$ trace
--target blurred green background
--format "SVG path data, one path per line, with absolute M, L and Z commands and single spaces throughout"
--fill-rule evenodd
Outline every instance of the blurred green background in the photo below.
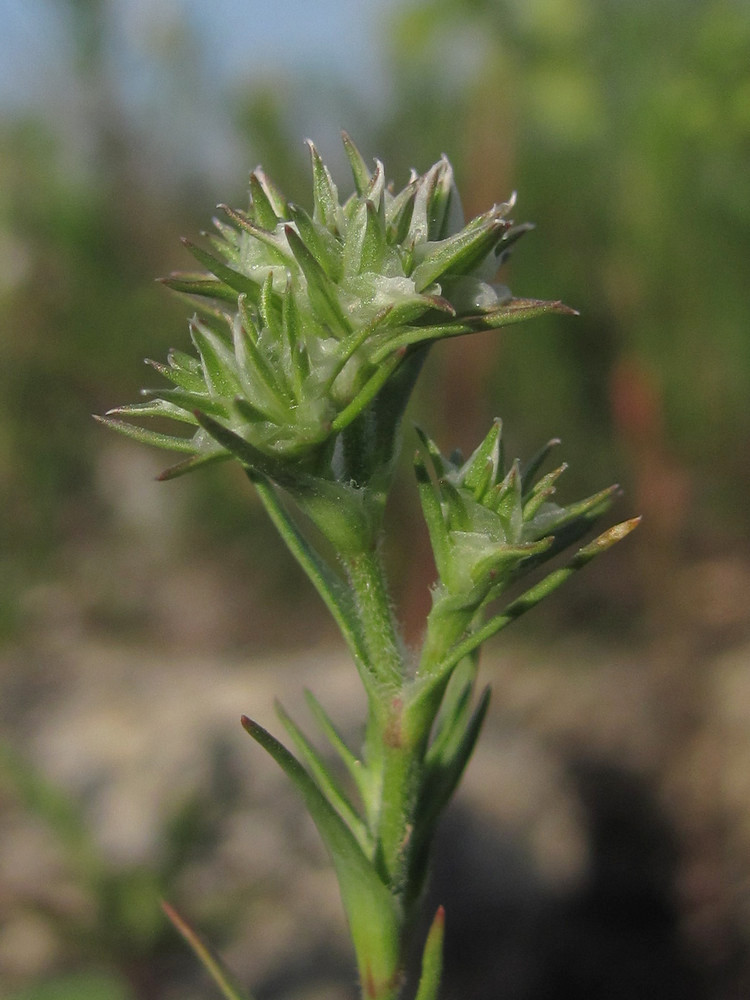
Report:
M 617 513 L 645 515 L 637 535 L 519 627 L 509 667 L 493 646 L 486 675 L 498 685 L 497 732 L 515 732 L 553 762 L 574 806 L 583 858 L 550 926 L 534 925 L 490 986 L 476 975 L 472 997 L 737 997 L 750 990 L 750 735 L 750 405 L 750 7 L 739 0 L 445 0 L 356 3 L 139 3 L 134 0 L 6 1 L 0 75 L 0 577 L 0 720 L 4 726 L 0 795 L 8 844 L 34 833 L 63 888 L 39 889 L 33 851 L 21 879 L 12 849 L 0 865 L 0 995 L 19 1000 L 211 996 L 155 908 L 159 894 L 176 895 L 227 943 L 241 938 L 239 910 L 259 906 L 252 884 L 238 894 L 233 876 L 204 894 L 200 859 L 219 849 L 239 798 L 242 776 L 221 738 L 205 746 L 205 761 L 151 822 L 157 847 L 110 852 L 96 822 L 101 783 L 112 776 L 64 747 L 75 714 L 105 710 L 79 693 L 98 690 L 105 706 L 128 687 L 126 660 L 139 661 L 131 686 L 165 676 L 164 699 L 178 696 L 185 658 L 205 656 L 217 681 L 260 656 L 270 665 L 277 695 L 286 688 L 272 664 L 336 642 L 319 606 L 269 530 L 241 475 L 224 466 L 164 486 L 153 482 L 164 458 L 109 436 L 89 416 L 133 399 L 148 375 L 141 361 L 188 343 L 185 309 L 152 279 L 191 264 L 177 237 L 207 228 L 217 202 L 244 205 L 246 175 L 258 162 L 295 201 L 309 202 L 305 135 L 314 138 L 342 190 L 349 184 L 337 131 L 346 127 L 367 157 L 378 156 L 398 184 L 445 152 L 453 163 L 468 216 L 518 191 L 517 221 L 535 221 L 503 276 L 517 295 L 562 299 L 580 311 L 578 320 L 551 318 L 434 350 L 412 412 L 443 445 L 471 449 L 496 414 L 504 419 L 511 450 L 525 456 L 553 435 L 562 437 L 570 498 L 619 480 L 625 491 Z M 407 635 L 417 637 L 432 573 L 407 468 L 393 504 L 390 560 Z M 314 950 L 300 948 L 298 981 L 260 963 L 265 996 L 300 996 Z M 670 831 L 649 868 L 637 843 L 663 827 Z M 62 745 L 44 739 L 46 723 L 59 707 Z M 510 904 L 485 951 L 508 939 Z M 551 934 L 576 913 L 578 938 Z M 628 824 L 642 808 L 644 831 Z

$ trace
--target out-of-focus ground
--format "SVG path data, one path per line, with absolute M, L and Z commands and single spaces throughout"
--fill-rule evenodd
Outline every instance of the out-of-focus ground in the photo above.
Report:
M 240 470 L 223 467 L 169 484 L 155 483 L 164 458 L 108 435 L 89 415 L 134 399 L 150 376 L 140 361 L 187 345 L 186 308 L 152 285 L 154 276 L 192 265 L 177 239 L 206 228 L 217 200 L 243 205 L 246 173 L 260 161 L 293 199 L 310 204 L 303 135 L 313 132 L 343 192 L 349 182 L 334 132 L 343 125 L 398 183 L 448 153 L 469 215 L 519 189 L 517 218 L 537 221 L 501 275 L 519 295 L 564 299 L 582 313 L 437 347 L 429 360 L 411 414 L 446 448 L 472 449 L 496 414 L 503 418 L 509 454 L 529 455 L 553 435 L 563 438 L 561 499 L 585 496 L 618 479 L 624 489 L 612 519 L 644 514 L 640 530 L 487 648 L 481 676 L 495 690 L 488 725 L 436 850 L 433 898 L 448 908 L 446 1000 L 674 997 L 737 1000 L 750 994 L 750 410 L 750 315 L 746 269 L 750 244 L 750 15 L 746 4 L 569 0 L 407 3 L 379 13 L 380 81 L 347 81 L 335 48 L 297 60 L 272 32 L 251 76 L 228 75 L 196 8 L 65 1 L 55 11 L 19 39 L 53 38 L 54 64 L 35 70 L 33 47 L 12 65 L 35 82 L 36 101 L 0 108 L 0 997 L 15 1000 L 191 1000 L 215 995 L 158 907 L 165 897 L 203 931 L 261 1000 L 353 997 L 354 975 L 332 874 L 316 835 L 286 783 L 238 726 L 243 712 L 273 726 L 275 697 L 304 721 L 304 687 L 311 688 L 355 739 L 362 709 L 355 676 L 319 603 L 268 526 Z M 428 605 L 432 568 L 406 461 L 390 513 L 388 562 L 406 634 L 415 643 Z M 258 41 L 244 10 L 232 18 L 234 43 Z

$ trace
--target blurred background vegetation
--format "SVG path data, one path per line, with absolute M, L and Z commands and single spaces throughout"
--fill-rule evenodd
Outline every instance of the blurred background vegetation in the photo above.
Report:
M 412 0 L 340 8 L 335 4 L 139 4 L 125 0 L 64 0 L 11 6 L 9 37 L 18 42 L 0 92 L 0 441 L 0 609 L 2 716 L 8 749 L 0 769 L 0 803 L 57 831 L 95 903 L 70 944 L 36 969 L 15 964 L 0 933 L 0 954 L 15 998 L 174 996 L 173 942 L 144 900 L 166 891 L 189 853 L 213 842 L 209 826 L 237 791 L 227 779 L 221 806 L 187 798 L 166 819 L 161 862 L 102 871 L 81 846 L 86 838 L 48 785 L 36 735 L 58 654 L 75 666 L 77 644 L 117 644 L 178 657 L 187 651 L 244 657 L 333 640 L 319 607 L 269 531 L 241 476 L 224 467 L 161 486 L 152 482 L 163 458 L 111 438 L 89 416 L 135 398 L 146 373 L 141 361 L 187 343 L 186 310 L 152 280 L 190 263 L 177 238 L 207 227 L 217 201 L 243 205 L 246 173 L 259 162 L 292 198 L 308 203 L 305 134 L 315 139 L 342 189 L 349 184 L 336 132 L 344 126 L 368 158 L 377 155 L 397 182 L 446 153 L 454 166 L 468 216 L 518 190 L 517 219 L 537 222 L 506 267 L 505 279 L 517 295 L 562 299 L 582 313 L 578 320 L 550 318 L 503 333 L 441 346 L 430 360 L 413 412 L 445 446 L 473 447 L 494 415 L 503 417 L 513 452 L 528 454 L 553 435 L 562 437 L 570 497 L 620 480 L 626 492 L 619 514 L 645 514 L 638 536 L 578 581 L 518 633 L 543 658 L 555 657 L 560 635 L 585 635 L 605 662 L 623 647 L 636 652 L 642 738 L 628 760 L 619 744 L 588 747 L 586 718 L 570 724 L 576 756 L 598 754 L 646 784 L 656 812 L 674 826 L 680 860 L 672 883 L 675 933 L 695 959 L 691 978 L 659 965 L 666 985 L 620 993 L 557 976 L 558 992 L 510 984 L 506 996 L 741 996 L 748 983 L 750 863 L 738 860 L 750 836 L 750 768 L 743 736 L 716 750 L 726 734 L 714 723 L 716 663 L 733 655 L 729 701 L 750 692 L 750 506 L 750 301 L 750 7 L 742 0 Z M 424 541 L 413 541 L 416 510 L 407 477 L 394 502 L 392 564 L 407 633 L 416 636 L 432 576 Z M 9 895 L 20 909 L 34 909 L 34 893 Z M 106 978 L 86 979 L 92 954 Z M 79 977 L 65 995 L 63 973 Z

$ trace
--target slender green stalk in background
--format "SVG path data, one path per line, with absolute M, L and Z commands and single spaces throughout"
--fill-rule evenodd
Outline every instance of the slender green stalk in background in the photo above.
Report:
M 511 245 L 529 228 L 509 221 L 514 199 L 465 224 L 450 164 L 444 158 L 397 193 L 387 184 L 381 162 L 370 169 L 348 136 L 343 136 L 356 191 L 342 203 L 332 177 L 312 144 L 313 214 L 288 202 L 261 170 L 252 174 L 248 211 L 226 209 L 208 249 L 186 244 L 208 273 L 172 276 L 166 283 L 192 299 L 197 313 L 189 326 L 196 356 L 173 351 L 165 364 L 149 362 L 172 386 L 146 392 L 146 401 L 112 410 L 101 420 L 128 436 L 184 455 L 162 478 L 171 478 L 210 462 L 235 458 L 244 466 L 273 523 L 332 614 L 349 648 L 367 696 L 367 717 L 362 748 L 350 750 L 321 706 L 311 697 L 312 713 L 351 780 L 344 786 L 293 719 L 278 709 L 294 753 L 253 719 L 242 717 L 245 730 L 280 765 L 302 797 L 334 862 L 366 1000 L 391 1000 L 406 995 L 435 1000 L 440 982 L 444 913 L 440 907 L 426 939 L 419 984 L 405 982 L 405 961 L 424 889 L 433 832 L 473 751 L 488 706 L 488 691 L 474 700 L 479 645 L 559 587 L 571 574 L 633 530 L 636 519 L 612 527 L 506 604 L 506 590 L 578 541 L 613 502 L 615 487 L 564 508 L 552 499 L 563 468 L 538 476 L 554 441 L 526 466 L 505 459 L 499 420 L 466 462 L 457 454 L 448 459 L 421 430 L 415 464 L 418 489 L 438 571 L 422 651 L 413 655 L 402 641 L 381 557 L 384 511 L 398 455 L 403 413 L 429 347 L 438 340 L 507 325 L 548 312 L 573 313 L 560 303 L 517 299 L 494 278 Z M 242 996 L 214 954 L 170 907 L 166 910 L 228 999 Z M 149 430 L 132 420 L 169 417 L 192 430 L 189 437 Z

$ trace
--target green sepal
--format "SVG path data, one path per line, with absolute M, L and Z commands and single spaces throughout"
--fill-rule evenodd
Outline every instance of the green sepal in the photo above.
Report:
M 278 424 L 291 423 L 291 407 L 295 401 L 294 393 L 287 383 L 281 366 L 272 366 L 257 342 L 257 331 L 254 324 L 254 317 L 248 306 L 245 296 L 239 296 L 238 301 L 238 314 L 233 323 L 234 349 L 240 372 L 252 373 L 255 389 L 263 391 L 264 399 L 255 398 L 253 402 L 262 410 L 269 413 Z
M 155 396 L 147 405 L 157 405 L 161 402 L 167 405 L 156 415 L 170 416 L 174 419 L 182 420 L 189 423 L 196 423 L 192 413 L 197 407 L 212 415 L 224 418 L 228 417 L 228 410 L 223 401 L 213 398 L 206 393 L 195 393 L 186 391 L 179 388 L 168 389 L 142 389 L 141 393 L 145 396 Z
M 425 521 L 427 525 L 433 555 L 439 575 L 449 566 L 450 556 L 450 543 L 448 530 L 443 513 L 438 493 L 431 479 L 419 452 L 414 456 L 414 469 L 418 487 L 418 492 Z
M 544 519 L 541 524 L 535 525 L 533 520 L 527 523 L 534 526 L 536 530 L 553 536 L 553 543 L 541 561 L 545 561 L 576 542 L 591 528 L 592 524 L 608 510 L 621 491 L 619 485 L 614 485 L 586 499 L 561 509 L 557 512 L 551 513 L 549 519 Z M 538 561 L 531 558 L 524 568 L 532 568 Z M 538 511 L 536 517 L 536 522 L 543 515 L 543 511 Z
M 286 203 L 281 195 L 262 170 L 258 169 L 250 174 L 249 182 L 250 194 L 250 210 L 256 223 L 261 227 L 269 231 L 273 231 L 277 224 L 286 217 Z
M 242 388 L 235 372 L 236 366 L 236 358 L 225 342 L 204 324 L 195 319 L 190 322 L 190 335 L 201 360 L 206 385 L 212 395 L 227 398 L 241 393 Z
M 508 224 L 505 220 L 495 217 L 494 210 L 482 218 L 481 225 L 469 225 L 462 231 L 438 243 L 433 247 L 429 244 L 422 244 L 420 248 L 426 247 L 427 251 L 412 272 L 412 277 L 418 291 L 428 287 L 445 274 L 456 275 L 468 274 L 475 270 L 491 252 L 503 233 L 508 229 Z
M 563 463 L 556 469 L 547 474 L 535 484 L 527 495 L 522 497 L 524 522 L 532 520 L 544 503 L 548 502 L 551 497 L 555 494 L 556 490 L 555 484 L 560 477 L 568 468 L 567 463 Z M 521 474 L 522 483 L 523 485 L 523 474 Z
M 501 460 L 502 423 L 499 419 L 495 418 L 491 429 L 482 442 L 465 464 L 459 474 L 463 487 L 471 491 L 477 501 L 482 501 L 490 485 L 496 481 L 498 477 L 504 475 Z
M 243 716 L 242 725 L 251 737 L 264 748 L 282 769 L 301 795 L 333 862 L 356 953 L 365 996 L 377 997 L 394 986 L 400 965 L 400 932 L 402 917 L 399 905 L 379 876 L 372 862 L 364 853 L 349 828 L 323 795 L 301 763 L 274 737 L 257 723 Z
M 345 273 L 359 275 L 366 272 L 377 273 L 381 270 L 386 250 L 385 220 L 381 202 L 380 210 L 370 199 L 360 204 L 348 227 L 344 258 Z
M 263 169 L 259 167 L 251 174 L 251 193 L 254 197 L 259 187 L 266 201 L 279 221 L 286 219 L 288 210 L 286 199 L 283 194 Z
M 504 526 L 509 539 L 514 541 L 520 538 L 523 523 L 520 463 L 515 460 L 503 480 L 494 487 L 487 499 L 486 506 L 499 517 Z
M 190 397 L 192 401 L 190 409 L 178 406 L 161 398 L 139 403 L 125 405 L 113 408 L 107 412 L 107 416 L 146 417 L 162 417 L 197 426 L 197 422 L 191 411 L 199 405 L 201 400 Z
M 337 294 L 324 270 L 293 227 L 288 224 L 285 228 L 287 240 L 297 262 L 305 277 L 310 301 L 320 321 L 331 326 L 333 332 L 340 337 L 351 332 L 351 325 L 342 312 Z
M 360 197 L 364 197 L 370 186 L 372 175 L 364 159 L 358 149 L 349 135 L 346 131 L 342 131 L 341 135 L 345 151 L 351 167 L 354 182 L 357 193 Z
M 284 486 L 290 486 L 296 482 L 294 472 L 283 460 L 275 458 L 261 451 L 241 436 L 201 411 L 195 411 L 195 417 L 201 427 L 219 444 L 237 458 L 250 470 L 270 478 Z M 308 480 L 312 477 L 302 475 L 302 479 Z
M 236 271 L 210 253 L 183 237 L 182 243 L 201 264 L 227 286 L 235 292 L 232 300 L 236 300 L 236 295 L 241 294 L 247 295 L 253 303 L 257 304 L 259 296 L 259 285 L 249 277 Z
M 170 353 L 168 365 L 149 359 L 144 362 L 176 386 L 187 392 L 199 394 L 206 394 L 206 388 L 199 362 L 194 363 L 196 370 L 189 370 L 184 367 L 174 363 Z
M 215 278 L 207 277 L 203 274 L 193 276 L 186 273 L 179 273 L 158 279 L 161 284 L 176 292 L 186 295 L 203 297 L 235 304 L 237 296 L 236 290 L 227 283 Z
M 528 497 L 533 488 L 533 483 L 536 475 L 543 464 L 553 449 L 561 444 L 560 438 L 553 438 L 544 445 L 526 464 L 521 466 L 522 490 L 524 500 Z
M 335 282 L 340 281 L 343 275 L 341 242 L 324 227 L 316 224 L 304 209 L 296 204 L 290 203 L 289 208 L 291 220 L 295 225 L 301 238 L 328 277 Z
M 415 1000 L 438 1000 L 439 989 L 442 976 L 443 956 L 443 945 L 445 918 L 445 912 L 443 907 L 439 905 L 428 933 L 423 953 L 420 978 Z
M 237 225 L 254 239 L 264 244 L 270 252 L 271 259 L 263 264 L 270 267 L 276 264 L 286 268 L 292 261 L 292 257 L 285 244 L 283 238 L 277 234 L 275 230 L 270 230 L 258 225 L 243 213 L 224 204 L 217 206 Z
M 337 189 L 328 170 L 312 141 L 308 140 L 307 145 L 310 153 L 313 178 L 313 199 L 314 209 L 313 216 L 314 220 L 323 226 L 332 234 L 338 232 L 340 209 Z
M 167 901 L 162 901 L 162 908 L 169 920 L 187 943 L 201 963 L 206 971 L 216 984 L 226 1000 L 252 1000 L 251 995 L 241 988 L 232 974 L 228 971 L 217 953 L 184 919 Z

